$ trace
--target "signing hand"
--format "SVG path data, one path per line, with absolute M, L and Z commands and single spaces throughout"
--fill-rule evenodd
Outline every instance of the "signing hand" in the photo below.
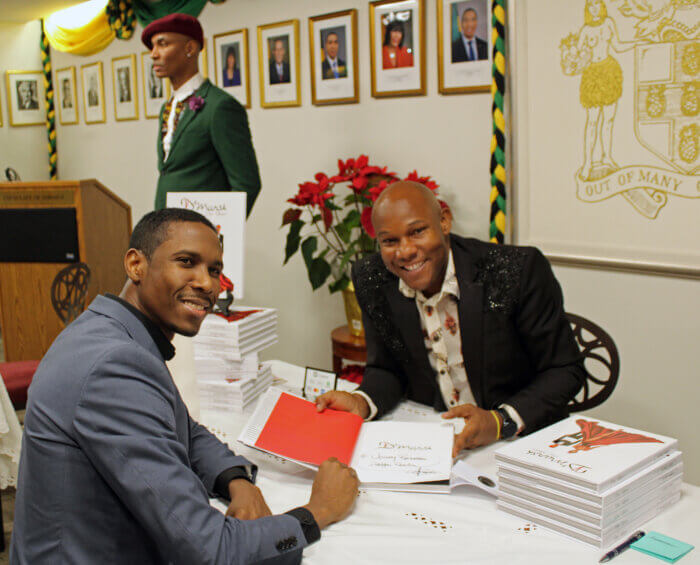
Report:
M 359 482 L 355 470 L 332 457 L 322 463 L 313 483 L 311 497 L 306 507 L 313 515 L 320 529 L 323 529 L 329 525 L 346 517 L 350 512 L 357 496 Z
M 442 418 L 447 419 L 459 417 L 464 418 L 465 424 L 464 428 L 461 433 L 455 435 L 452 456 L 456 457 L 459 452 L 463 449 L 470 449 L 490 444 L 498 440 L 497 434 L 498 430 L 496 421 L 493 414 L 489 411 L 480 408 L 472 404 L 464 404 L 452 408 L 442 415 Z M 497 416 L 500 421 L 500 415 Z
M 260 489 L 256 486 L 244 479 L 234 479 L 229 484 L 229 491 L 231 502 L 226 511 L 226 516 L 231 516 L 238 519 L 245 520 L 252 520 L 271 515 L 271 512 L 265 501 Z
M 342 391 L 331 391 L 319 396 L 316 400 L 316 408 L 320 412 L 327 408 L 354 413 L 365 419 L 369 416 L 370 409 L 368 403 L 362 396 Z

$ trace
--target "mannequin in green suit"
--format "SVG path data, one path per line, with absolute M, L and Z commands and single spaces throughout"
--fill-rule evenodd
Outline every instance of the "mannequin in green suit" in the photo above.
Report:
M 202 44 L 202 28 L 194 17 L 176 14 L 153 22 L 143 32 L 142 41 L 150 49 L 156 75 L 170 78 L 174 92 L 171 101 L 163 106 L 160 113 L 157 146 L 159 175 L 155 203 L 156 210 L 165 207 L 168 191 L 240 191 L 246 193 L 248 215 L 260 190 L 260 179 L 256 157 L 253 147 L 245 109 L 233 98 L 199 74 L 197 60 Z

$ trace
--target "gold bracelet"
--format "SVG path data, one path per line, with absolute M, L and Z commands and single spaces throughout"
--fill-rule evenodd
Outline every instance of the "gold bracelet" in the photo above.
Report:
M 501 423 L 497 413 L 495 409 L 490 411 L 494 417 L 496 421 L 497 427 L 497 440 L 501 440 Z

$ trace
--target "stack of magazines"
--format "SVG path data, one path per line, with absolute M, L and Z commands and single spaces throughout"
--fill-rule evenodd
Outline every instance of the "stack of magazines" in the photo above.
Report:
M 277 310 L 268 308 L 253 308 L 240 306 L 231 308 L 228 318 L 211 314 L 207 316 L 194 340 L 194 363 L 200 397 L 201 408 L 208 409 L 241 411 L 269 387 L 273 379 L 270 367 L 259 362 L 258 355 L 259 351 L 277 342 Z
M 603 550 L 627 537 L 644 523 L 679 501 L 683 467 L 680 453 L 675 439 L 613 424 L 595 419 L 573 416 L 500 448 L 496 453 L 499 484 L 498 507 L 507 512 Z

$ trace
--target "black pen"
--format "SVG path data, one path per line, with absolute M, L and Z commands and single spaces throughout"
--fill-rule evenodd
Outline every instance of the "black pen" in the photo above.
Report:
M 615 557 L 629 548 L 632 544 L 640 539 L 645 535 L 644 531 L 639 530 L 630 537 L 625 541 L 610 551 L 605 554 L 599 561 L 599 563 L 605 563 L 609 561 Z

